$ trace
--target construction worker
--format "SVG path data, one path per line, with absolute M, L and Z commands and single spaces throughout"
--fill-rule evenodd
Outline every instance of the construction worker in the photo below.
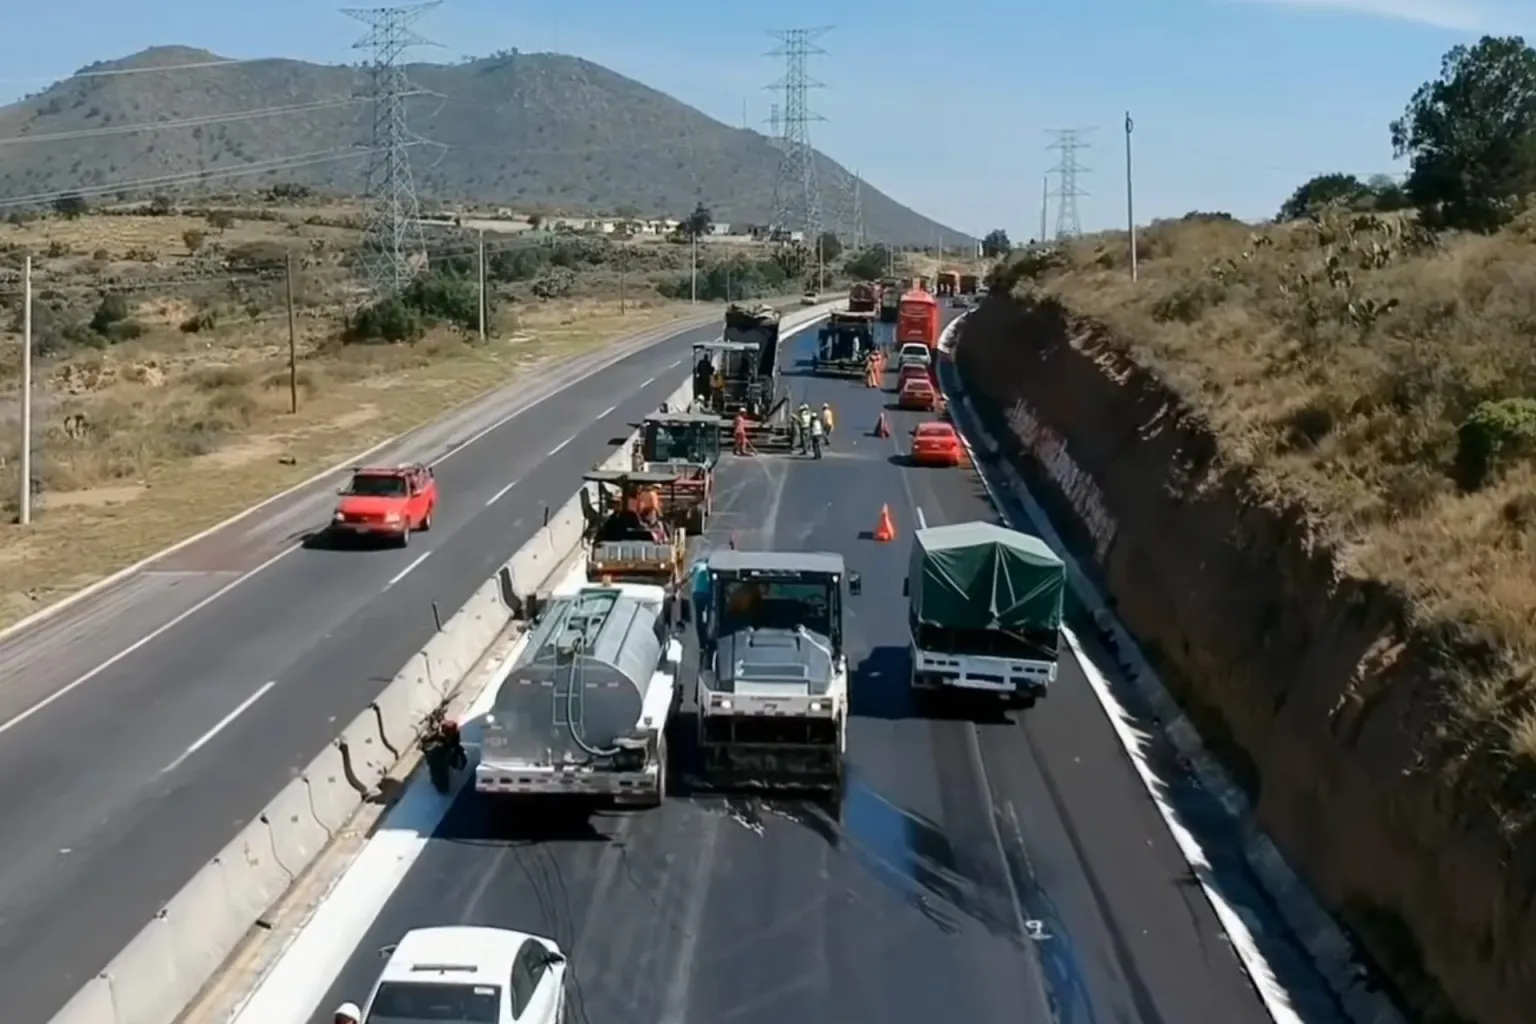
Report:
M 878 353 L 870 353 L 866 360 L 865 371 L 865 381 L 866 387 L 875 388 L 879 386 L 878 371 Z
M 345 1002 L 334 1011 L 333 1018 L 334 1024 L 360 1024 L 361 1016 L 361 1010 L 355 1003 Z
M 824 434 L 824 442 L 830 447 L 831 441 L 835 428 L 835 417 L 829 403 L 825 402 L 821 405 L 820 416 Z
M 811 441 L 812 426 L 817 421 L 810 408 L 808 403 L 802 403 L 799 407 L 796 418 L 799 430 L 799 454 L 807 454 L 807 446 Z
M 647 488 L 638 498 L 636 510 L 641 524 L 650 534 L 655 543 L 666 544 L 668 539 L 665 526 L 660 517 L 660 498 L 656 491 Z
M 823 419 L 819 416 L 812 416 L 808 430 L 813 456 L 817 460 L 822 459 L 822 450 L 825 437 Z
M 695 562 L 692 573 L 691 600 L 693 615 L 701 638 L 708 632 L 711 595 L 711 586 L 708 569 L 708 560 L 707 556 Z
M 738 456 L 744 456 L 748 454 L 749 444 L 746 420 L 744 413 L 738 411 L 734 420 L 733 433 L 733 446 L 734 454 Z

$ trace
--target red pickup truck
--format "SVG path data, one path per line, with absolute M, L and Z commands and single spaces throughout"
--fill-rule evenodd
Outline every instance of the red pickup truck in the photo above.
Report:
M 340 499 L 333 514 L 330 531 L 336 538 L 376 540 L 387 540 L 400 547 L 408 545 L 412 530 L 430 530 L 438 498 L 438 488 L 431 468 L 420 463 L 393 467 L 368 467 L 356 469 L 347 487 L 339 492 Z

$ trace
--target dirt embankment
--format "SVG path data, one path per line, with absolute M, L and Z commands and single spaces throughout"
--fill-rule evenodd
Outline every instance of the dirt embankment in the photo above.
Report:
M 992 298 L 967 320 L 957 347 L 957 365 L 976 406 L 1050 504 L 1074 522 L 1087 550 L 1099 550 L 1100 574 L 1130 631 L 1138 635 L 1202 733 L 1251 793 L 1263 825 L 1293 864 L 1361 941 L 1419 1020 L 1527 1024 L 1536 1017 L 1536 843 L 1513 839 L 1493 812 L 1476 768 L 1453 763 L 1440 740 L 1437 671 L 1449 640 L 1414 631 L 1404 602 L 1379 584 L 1347 577 L 1336 554 L 1318 542 L 1305 513 L 1260 496 L 1248 475 L 1224 462 L 1213 434 L 1155 376 L 1136 366 L 1100 326 L 1072 316 L 1050 300 Z

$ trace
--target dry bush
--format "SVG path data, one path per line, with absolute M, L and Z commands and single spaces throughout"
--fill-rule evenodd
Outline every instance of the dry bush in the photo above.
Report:
M 1084 238 L 1053 249 L 1016 254 L 997 282 L 1003 286 L 1055 295 L 1069 308 L 1105 322 L 1138 362 L 1153 369 L 1205 415 L 1224 440 L 1226 458 L 1251 468 L 1264 488 L 1314 508 L 1350 572 L 1384 581 L 1408 596 L 1421 623 L 1494 652 L 1476 663 L 1452 663 L 1447 699 L 1470 741 L 1530 769 L 1536 760 L 1536 400 L 1536 220 L 1522 219 L 1495 236 L 1432 235 L 1407 216 L 1335 214 L 1263 229 L 1209 216 L 1153 224 L 1139 240 L 1140 282 L 1130 282 L 1125 235 Z

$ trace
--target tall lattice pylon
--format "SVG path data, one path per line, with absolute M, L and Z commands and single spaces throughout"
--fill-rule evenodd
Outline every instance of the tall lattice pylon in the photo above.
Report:
M 814 149 L 811 143 L 809 129 L 810 123 L 826 119 L 810 110 L 808 99 L 809 90 L 825 87 L 809 76 L 809 57 L 827 52 L 815 44 L 831 27 L 778 30 L 772 34 L 781 44 L 768 55 L 782 57 L 785 62 L 785 75 L 769 87 L 782 91 L 781 154 L 775 185 L 773 220 L 776 232 L 802 231 L 807 244 L 813 245 L 822 232 L 822 216 Z
M 1055 139 L 1047 148 L 1060 152 L 1060 159 L 1049 171 L 1057 176 L 1057 189 L 1048 195 L 1058 200 L 1055 234 L 1058 239 L 1076 237 L 1081 234 L 1081 225 L 1077 202 L 1079 198 L 1089 196 L 1088 192 L 1079 186 L 1078 176 L 1091 171 L 1079 162 L 1077 153 L 1090 147 L 1083 137 L 1090 129 L 1053 129 L 1048 132 Z
M 770 133 L 769 137 L 776 149 L 780 147 L 782 140 L 782 112 L 780 103 L 776 102 L 771 105 L 770 114 Z
M 427 92 L 412 86 L 399 62 L 407 48 L 432 44 L 410 27 L 442 0 L 407 6 L 343 9 L 343 13 L 367 25 L 369 31 L 353 48 L 368 50 L 373 116 L 366 189 L 368 203 L 365 232 L 360 255 L 361 268 L 373 293 L 380 297 L 399 293 L 424 267 L 426 259 L 418 199 L 408 149 L 420 141 L 407 127 L 407 99 Z

